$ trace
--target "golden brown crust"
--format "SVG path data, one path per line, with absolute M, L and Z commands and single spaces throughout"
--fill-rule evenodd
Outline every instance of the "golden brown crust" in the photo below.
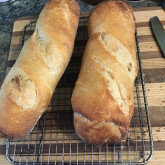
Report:
M 80 138 L 81 138 L 92 144 L 101 145 L 106 142 L 115 143 L 120 141 L 127 133 L 133 113 L 134 107 L 134 96 L 133 92 L 134 88 L 134 81 L 137 75 L 137 70 L 135 36 L 135 23 L 129 8 L 126 7 L 122 1 L 106 1 L 97 6 L 90 15 L 88 25 L 89 35 L 89 39 L 86 46 L 82 61 L 82 65 L 72 96 L 72 105 L 74 112 L 74 123 L 76 132 Z M 123 3 L 122 8 L 120 3 Z M 116 10 L 118 14 L 116 16 Z M 120 23 L 116 22 L 120 20 Z M 131 44 L 131 47 L 127 46 Z M 122 21 L 119 19 L 122 18 Z
M 92 5 L 99 5 L 101 3 L 105 3 L 107 1 L 111 2 L 110 1 L 112 2 L 113 1 L 118 5 L 119 5 L 119 8 L 120 6 L 122 10 L 128 10 L 129 9 L 132 14 L 132 15 L 134 18 L 135 19 L 132 8 L 124 1 L 123 0 L 86 0 L 86 2 Z
M 80 116 L 75 113 L 74 116 L 74 123 L 76 126 L 76 132 L 79 137 L 84 140 L 87 140 L 87 143 L 91 143 L 97 145 L 101 145 L 108 142 L 115 143 L 116 143 L 120 142 L 127 132 L 128 131 L 128 127 L 124 127 L 116 124 L 113 122 L 105 122 L 91 121 L 87 122 L 87 120 Z
M 64 71 L 68 63 L 72 53 L 73 49 L 74 41 L 77 29 L 80 10 L 78 4 L 73 0 L 52 0 L 44 7 L 38 19 L 35 31 L 25 44 L 21 51 L 16 63 L 10 71 L 5 80 L 0 91 L 0 134 L 7 138 L 11 139 L 15 139 L 22 138 L 31 131 L 40 117 L 46 109 L 50 101 L 52 95 L 56 86 Z
M 135 33 L 135 24 L 134 19 L 133 12 L 131 9 L 124 1 L 120 0 L 114 1 L 116 0 L 112 0 L 108 1 L 101 3 L 97 6 L 94 9 L 91 13 L 89 19 L 88 26 L 89 36 L 95 33 L 103 31 L 112 35 L 124 45 L 131 54 L 134 59 L 136 58 L 136 53 L 135 51 L 136 47 L 134 36 L 133 34 Z M 105 20 L 104 21 L 103 23 L 99 23 L 103 21 L 101 20 Z

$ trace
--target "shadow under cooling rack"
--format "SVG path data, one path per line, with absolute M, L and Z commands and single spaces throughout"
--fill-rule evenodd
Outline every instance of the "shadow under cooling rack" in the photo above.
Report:
M 142 69 L 139 49 L 137 37 L 137 33 L 136 32 L 137 50 L 137 61 L 139 65 L 139 73 L 134 86 L 135 108 L 134 114 L 128 134 L 119 144 L 112 145 L 106 144 L 101 147 L 97 147 L 93 145 L 90 145 L 77 138 L 74 130 L 73 121 L 73 113 L 71 105 L 71 96 L 74 85 L 77 79 L 81 64 L 81 60 L 87 39 L 88 39 L 87 30 L 87 23 L 88 17 L 81 17 L 78 30 L 73 54 L 70 62 L 54 93 L 50 104 L 47 110 L 43 115 L 31 133 L 23 139 L 15 141 L 7 141 L 6 146 L 6 155 L 8 160 L 13 164 L 26 165 L 32 165 L 70 164 L 116 164 L 120 165 L 125 164 L 144 164 L 149 161 L 153 154 L 153 145 L 150 121 L 146 95 L 145 91 L 144 76 Z M 32 21 L 25 27 L 23 35 L 22 46 L 27 39 L 28 39 L 35 29 L 36 21 Z

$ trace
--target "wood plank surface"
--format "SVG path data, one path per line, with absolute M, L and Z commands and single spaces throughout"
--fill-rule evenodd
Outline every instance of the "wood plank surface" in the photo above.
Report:
M 146 94 L 147 94 L 147 102 L 149 107 L 150 113 L 150 117 L 152 128 L 153 137 L 154 143 L 154 154 L 152 160 L 147 164 L 152 165 L 164 165 L 165 159 L 165 95 L 165 60 L 162 56 L 158 47 L 152 35 L 149 25 L 149 21 L 152 16 L 158 16 L 165 28 L 165 13 L 160 7 L 151 8 L 147 8 L 135 9 L 134 14 L 135 14 L 138 36 L 139 43 L 140 47 L 141 57 L 144 74 Z M 21 47 L 22 37 L 23 33 L 22 32 L 24 28 L 31 20 L 36 20 L 37 16 L 32 17 L 27 17 L 21 18 L 15 21 L 13 28 L 13 32 L 11 40 L 11 44 L 8 61 L 8 65 L 7 72 L 10 70 L 19 54 Z M 64 130 L 62 126 L 57 128 L 54 124 L 54 127 L 50 127 L 44 137 L 47 142 L 41 142 L 41 146 L 48 144 L 48 149 L 50 146 L 49 139 L 56 139 L 58 137 L 61 148 L 58 148 L 58 150 L 62 150 L 63 140 L 62 142 L 63 137 L 66 141 L 66 145 L 69 144 L 69 140 L 68 136 L 70 135 L 69 127 Z M 148 128 L 144 126 L 144 133 L 143 137 L 143 132 L 139 131 L 138 127 L 140 123 L 136 122 L 136 115 L 138 115 L 138 111 L 135 111 L 134 119 L 135 121 L 133 124 L 137 125 L 137 129 L 136 131 L 133 126 L 131 129 L 130 136 L 130 144 L 136 142 L 140 141 L 141 136 L 145 139 L 147 155 L 149 155 L 149 151 L 150 149 L 148 144 L 149 142 L 149 136 L 147 132 L 145 132 Z M 0 164 L 7 165 L 11 164 L 5 159 L 5 151 L 6 147 L 5 145 L 6 139 L 0 139 Z M 132 158 L 126 158 L 128 150 L 127 151 L 123 150 L 124 155 L 123 159 L 131 159 L 136 158 L 136 154 L 142 154 L 138 152 L 136 153 L 133 148 L 130 148 L 130 154 Z M 106 155 L 107 151 L 103 150 L 100 159 L 102 160 L 100 161 L 114 159 L 113 155 Z M 95 156 L 91 157 L 89 148 L 87 148 L 87 152 L 89 149 L 89 154 L 86 155 L 86 160 L 90 160 L 97 161 L 98 159 L 97 155 L 99 150 L 96 151 L 97 154 Z M 141 105 L 142 111 L 141 117 L 145 118 L 147 117 L 143 111 L 145 104 Z M 75 134 L 72 134 L 72 144 L 77 142 Z M 62 109 L 64 109 L 66 114 L 68 112 L 69 106 L 67 107 L 61 106 Z M 60 114 L 51 114 L 54 118 L 55 117 L 57 121 Z M 85 157 L 80 155 L 78 156 L 79 161 L 83 161 Z M 51 132 L 51 135 L 48 131 L 52 129 L 52 131 L 58 131 L 58 135 Z M 55 158 L 60 160 L 64 159 L 61 154 Z M 75 161 L 77 159 L 77 155 L 73 153 L 72 157 Z M 70 157 L 66 155 L 64 160 L 69 161 Z M 32 34 L 33 30 L 27 30 L 27 34 Z M 56 146 L 56 141 L 52 140 L 52 145 Z M 79 151 L 83 149 L 80 142 L 79 147 Z M 70 94 L 68 95 L 67 101 L 69 105 Z M 78 149 L 73 146 L 72 151 L 76 151 Z M 55 157 L 51 156 L 49 161 L 52 161 Z M 59 93 L 59 96 L 62 100 L 63 95 Z M 47 161 L 47 157 L 43 157 L 42 159 Z M 141 92 L 139 98 L 142 102 Z M 28 141 L 25 140 L 24 143 L 28 145 Z M 35 145 L 35 140 L 30 143 Z M 135 131 L 137 132 L 136 138 L 134 132 Z M 65 119 L 67 123 L 69 117 Z M 47 150 L 44 147 L 42 151 Z M 33 132 L 37 131 L 36 127 Z M 19 142 L 18 146 L 23 143 Z M 67 93 L 67 89 L 63 91 Z M 49 111 L 51 111 L 51 107 L 49 107 Z M 32 137 L 37 135 L 34 134 L 33 133 Z M 61 100 L 61 105 L 64 103 Z M 88 15 L 86 13 L 82 15 Z M 134 139 L 139 137 L 140 139 Z M 53 99 L 56 100 L 56 97 Z M 14 146 L 14 143 L 11 144 Z M 55 148 L 52 150 L 55 151 Z M 70 90 L 68 87 L 68 91 Z M 141 88 L 138 90 L 142 90 Z M 39 132 L 38 136 L 40 136 Z M 66 148 L 66 150 L 70 148 Z M 70 115 L 70 113 L 67 114 Z M 129 141 L 123 141 L 128 142 Z

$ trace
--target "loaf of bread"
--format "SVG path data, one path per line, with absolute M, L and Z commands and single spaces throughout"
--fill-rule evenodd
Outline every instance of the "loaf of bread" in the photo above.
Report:
M 110 0 L 112 1 L 107 1 L 100 4 L 94 8 L 89 17 L 88 28 L 89 39 L 86 46 L 82 61 L 81 69 L 73 92 L 71 101 L 74 112 L 74 124 L 77 135 L 82 139 L 90 143 L 97 145 L 101 145 L 108 142 L 111 143 L 116 143 L 121 141 L 128 131 L 134 110 L 134 81 L 137 75 L 138 69 L 136 58 L 135 26 L 135 23 L 133 13 L 131 9 L 124 1 L 118 0 Z
M 11 139 L 15 139 L 22 138 L 31 131 L 40 117 L 46 109 L 50 101 L 55 88 L 63 73 L 70 59 L 73 50 L 74 42 L 77 30 L 80 11 L 79 5 L 73 0 L 52 0 L 44 7 L 37 21 L 36 28 L 33 34 L 27 41 L 24 45 L 16 62 L 8 74 L 1 88 L 0 93 L 0 134 L 7 138 Z

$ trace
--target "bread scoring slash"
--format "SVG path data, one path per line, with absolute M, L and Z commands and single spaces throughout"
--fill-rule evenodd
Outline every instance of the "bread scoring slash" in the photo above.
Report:
M 90 143 L 97 145 L 101 145 L 108 142 L 111 143 L 116 143 L 121 141 L 128 131 L 134 110 L 134 81 L 137 76 L 138 68 L 136 57 L 135 26 L 134 16 L 131 8 L 123 0 L 109 0 L 111 1 L 106 1 L 96 6 L 90 14 L 88 22 L 88 29 L 89 39 L 86 46 L 82 61 L 81 69 L 73 92 L 71 101 L 74 112 L 74 124 L 77 135 L 82 139 Z
M 74 42 L 77 30 L 80 11 L 79 5 L 73 0 L 52 0 L 46 4 L 41 13 L 37 21 L 36 28 L 32 36 L 25 43 L 15 64 L 10 71 L 5 79 L 0 91 L 0 132 L 1 136 L 11 139 L 18 139 L 23 137 L 29 133 L 33 128 L 40 117 L 46 109 L 50 101 L 55 88 L 63 73 L 69 61 L 73 50 Z

